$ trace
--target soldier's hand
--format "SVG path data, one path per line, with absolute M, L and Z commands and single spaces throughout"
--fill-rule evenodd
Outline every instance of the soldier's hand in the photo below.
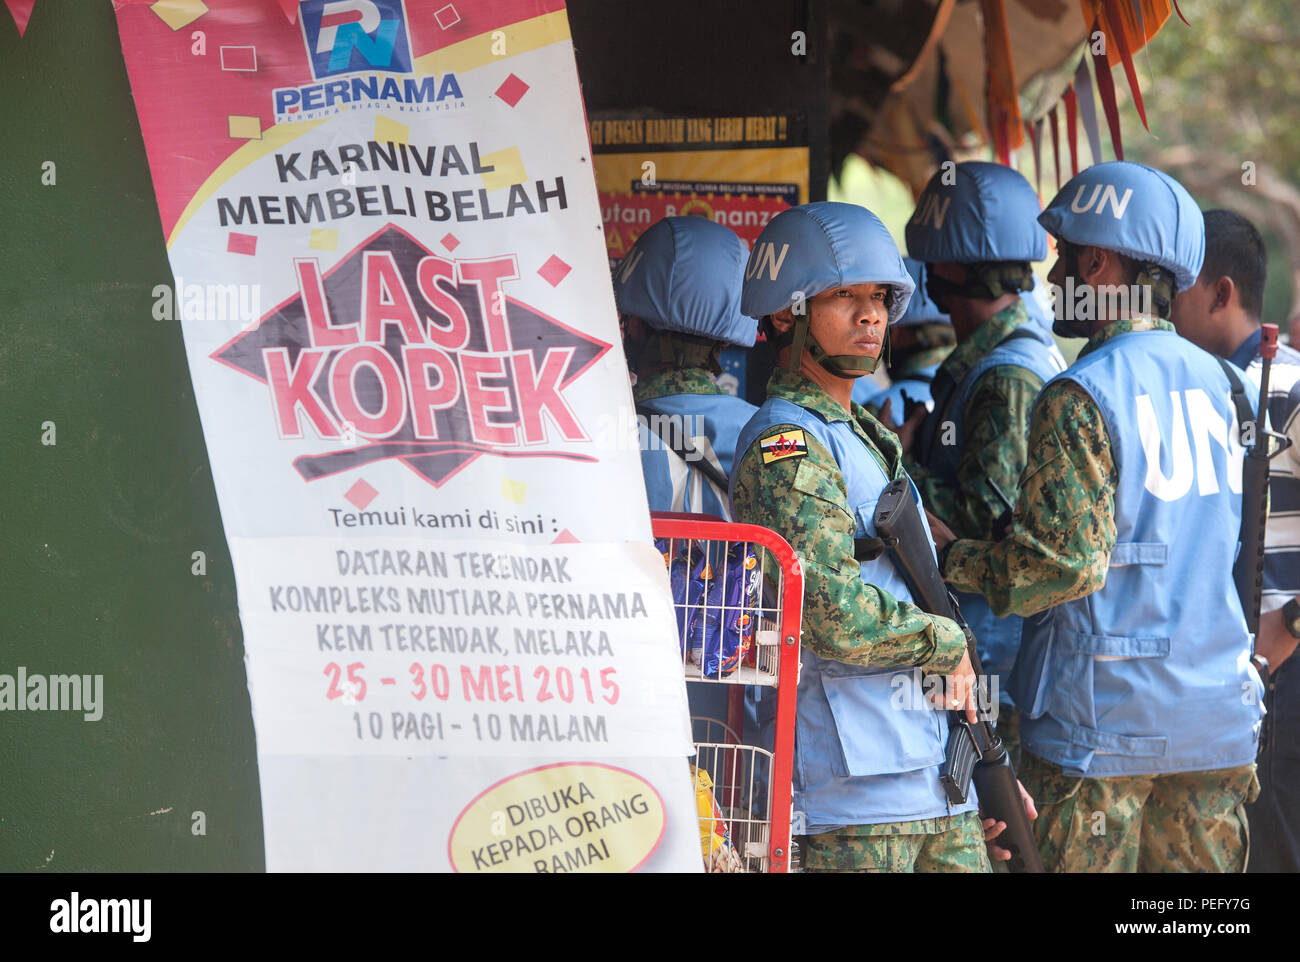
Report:
M 976 678 L 970 660 L 969 653 L 965 653 L 961 662 L 953 672 L 945 677 L 941 692 L 935 692 L 936 700 L 931 702 L 936 706 L 947 710 L 964 710 L 968 721 L 973 724 L 977 723 Z
M 982 823 L 985 834 L 986 848 L 991 861 L 1007 861 L 1011 859 L 1012 855 L 1011 851 L 996 845 L 992 842 L 1006 829 L 1006 823 L 992 818 L 983 818 Z M 1037 818 L 1038 814 L 1033 800 L 1022 784 L 1017 779 L 1017 784 L 1027 816 L 1031 821 Z
M 877 417 L 884 425 L 895 432 L 899 439 L 902 449 L 906 453 L 910 453 L 917 432 L 928 411 L 925 405 L 916 405 L 901 424 L 894 424 L 893 398 L 887 398 L 879 410 Z
M 924 405 L 916 407 L 895 432 L 899 438 L 903 453 L 911 453 L 915 439 L 920 429 L 921 424 L 928 412 Z
M 955 540 L 957 535 L 940 519 L 926 508 L 925 512 L 927 517 L 936 549 L 941 549 L 947 544 Z
M 878 410 L 876 416 L 879 421 L 891 430 L 897 432 L 898 427 L 893 421 L 892 398 L 886 398 L 883 404 Z
M 1255 653 L 1267 659 L 1270 674 L 1276 671 L 1297 649 L 1297 640 L 1286 630 L 1281 607 L 1261 614 L 1255 649 Z

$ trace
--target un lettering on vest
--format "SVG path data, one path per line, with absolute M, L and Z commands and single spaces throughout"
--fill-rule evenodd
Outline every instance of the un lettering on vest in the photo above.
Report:
M 1163 425 L 1149 394 L 1135 396 L 1135 406 L 1140 440 L 1146 459 L 1145 489 L 1163 501 L 1177 501 L 1189 493 L 1195 479 L 1198 496 L 1219 494 L 1220 487 L 1210 442 L 1214 441 L 1226 454 L 1228 489 L 1235 494 L 1241 494 L 1244 449 L 1233 424 L 1218 411 L 1207 394 L 1200 388 L 1169 392 L 1173 423 L 1168 431 Z M 1169 439 L 1171 470 L 1167 476 L 1161 465 L 1162 451 L 1166 449 L 1166 435 Z

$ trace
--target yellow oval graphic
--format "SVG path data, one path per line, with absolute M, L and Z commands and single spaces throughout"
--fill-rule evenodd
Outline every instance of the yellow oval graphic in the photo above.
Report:
M 543 766 L 515 774 L 492 785 L 468 804 L 454 823 L 447 847 L 453 871 L 472 873 L 532 873 L 625 872 L 637 870 L 659 846 L 666 828 L 666 812 L 660 795 L 650 783 L 630 771 L 599 763 L 575 762 Z

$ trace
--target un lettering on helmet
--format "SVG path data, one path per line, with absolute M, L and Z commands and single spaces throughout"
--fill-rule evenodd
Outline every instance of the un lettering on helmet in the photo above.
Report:
M 773 281 L 778 279 L 781 267 L 789 250 L 789 243 L 782 244 L 778 255 L 776 251 L 776 245 L 772 242 L 764 242 L 756 244 L 745 275 L 746 279 L 761 278 L 764 272 L 768 272 L 768 278 Z
M 930 193 L 923 197 L 917 213 L 917 221 L 920 225 L 929 226 L 936 230 L 942 229 L 943 223 L 952 202 L 952 197 L 941 198 L 934 193 Z
M 1133 194 L 1133 188 L 1129 187 L 1125 189 L 1121 198 L 1115 186 L 1099 182 L 1091 185 L 1091 193 L 1085 203 L 1082 198 L 1090 185 L 1083 183 L 1079 184 L 1074 198 L 1069 206 L 1073 212 L 1082 214 L 1090 211 L 1099 215 L 1105 213 L 1108 200 L 1110 204 L 1112 215 L 1116 220 L 1122 219 Z

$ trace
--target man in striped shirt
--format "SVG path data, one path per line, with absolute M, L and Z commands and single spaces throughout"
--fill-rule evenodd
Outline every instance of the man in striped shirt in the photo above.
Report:
M 1265 540 L 1265 569 L 1261 619 L 1255 652 L 1267 659 L 1272 673 L 1266 698 L 1269 715 L 1258 770 L 1262 791 L 1256 802 L 1247 807 L 1251 834 L 1248 870 L 1255 872 L 1300 871 L 1300 657 L 1292 657 L 1300 637 L 1300 351 L 1282 345 L 1271 367 L 1268 412 L 1273 429 L 1289 437 L 1293 445 L 1270 462 L 1270 511 Z M 1226 209 L 1205 212 L 1206 256 L 1196 284 L 1176 297 L 1171 318 L 1179 333 L 1209 352 L 1225 358 L 1259 382 L 1262 363 L 1258 356 L 1262 301 L 1266 272 L 1266 254 L 1260 234 L 1248 220 Z

